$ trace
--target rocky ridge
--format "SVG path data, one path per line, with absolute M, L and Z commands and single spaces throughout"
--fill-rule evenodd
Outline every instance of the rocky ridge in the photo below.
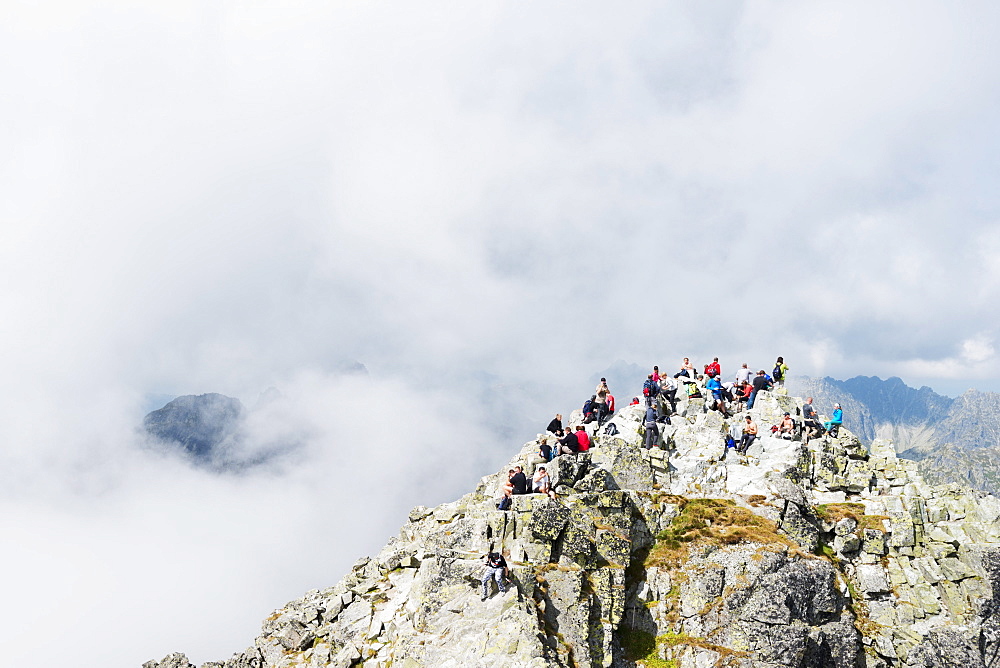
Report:
M 788 384 L 791 391 L 802 396 L 813 396 L 821 409 L 832 407 L 833 402 L 841 402 L 845 411 L 845 424 L 866 442 L 879 438 L 891 440 L 902 457 L 919 462 L 919 470 L 927 481 L 938 483 L 955 482 L 994 494 L 1000 493 L 1000 393 L 969 390 L 954 399 L 936 393 L 928 387 L 911 388 L 895 377 L 884 380 L 876 377 L 858 376 L 844 381 L 827 378 L 791 377 Z
M 683 400 L 655 450 L 642 449 L 642 411 L 637 407 L 622 408 L 613 419 L 619 435 L 593 434 L 595 446 L 587 453 L 559 456 L 547 465 L 558 496 L 515 495 L 511 511 L 497 511 L 494 499 L 505 470 L 483 478 L 473 493 L 436 508 L 416 507 L 399 533 L 376 556 L 359 560 L 341 582 L 291 602 L 268 617 L 252 646 L 225 661 L 205 663 L 202 668 L 380 667 L 525 666 L 852 668 L 991 665 L 1000 650 L 997 610 L 1000 594 L 1000 500 L 953 484 L 930 486 L 912 462 L 897 458 L 892 442 L 877 439 L 867 448 L 845 428 L 837 439 L 785 440 L 764 434 L 743 457 L 724 445 L 731 423 L 700 400 Z M 484 555 L 494 549 L 506 554 L 514 586 L 482 603 L 479 596 Z M 785 412 L 801 415 L 800 399 L 761 392 L 751 413 L 764 433 Z M 541 464 L 537 440 L 526 443 L 511 461 L 531 472 Z M 174 654 L 142 668 L 192 668 L 184 654 Z

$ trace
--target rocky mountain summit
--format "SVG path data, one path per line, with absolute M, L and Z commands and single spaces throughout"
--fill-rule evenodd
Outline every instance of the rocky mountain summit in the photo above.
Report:
M 726 419 L 700 399 L 683 401 L 653 450 L 644 450 L 641 407 L 622 408 L 612 420 L 620 433 L 611 437 L 589 425 L 594 445 L 588 453 L 562 455 L 547 463 L 537 455 L 538 439 L 526 443 L 510 462 L 530 472 L 547 465 L 557 494 L 554 499 L 542 494 L 514 496 L 511 511 L 497 511 L 496 493 L 507 469 L 483 478 L 476 489 L 455 502 L 411 511 L 409 520 L 376 556 L 359 560 L 339 584 L 309 593 L 270 614 L 252 646 L 227 660 L 203 664 L 201 668 L 384 667 L 521 667 L 708 668 L 714 666 L 778 668 L 984 667 L 996 664 L 1000 645 L 1000 499 L 953 484 L 930 486 L 918 472 L 916 462 L 898 459 L 892 442 L 876 439 L 867 447 L 846 428 L 836 437 L 780 439 L 769 433 L 785 411 L 801 416 L 801 399 L 761 392 L 751 413 L 763 433 L 744 456 L 726 447 L 726 432 L 744 416 Z M 479 582 L 484 570 L 484 555 L 495 550 L 507 556 L 513 586 L 482 603 Z M 183 654 L 173 654 L 142 668 L 193 668 Z

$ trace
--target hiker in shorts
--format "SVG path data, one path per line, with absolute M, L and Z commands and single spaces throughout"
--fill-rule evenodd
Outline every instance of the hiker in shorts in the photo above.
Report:
M 757 426 L 753 421 L 750 415 L 747 415 L 745 419 L 746 423 L 743 430 L 743 435 L 737 448 L 738 452 L 745 454 L 756 438 L 758 430 Z
M 778 436 L 787 440 L 791 440 L 794 434 L 795 426 L 794 421 L 791 417 L 789 412 L 784 412 L 783 417 L 778 426 Z
M 490 595 L 488 587 L 491 579 L 495 579 L 501 594 L 506 592 L 506 582 L 508 574 L 508 567 L 503 555 L 497 552 L 492 552 L 487 555 L 486 562 L 486 569 L 482 579 L 483 592 L 481 600 L 485 602 Z
M 772 374 L 772 378 L 774 383 L 777 388 L 784 388 L 784 382 L 787 377 L 788 367 L 783 361 L 783 357 L 778 356 Z

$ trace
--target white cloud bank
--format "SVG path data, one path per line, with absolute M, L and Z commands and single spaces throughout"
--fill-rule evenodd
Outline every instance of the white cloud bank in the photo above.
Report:
M 177 648 L 204 662 L 243 648 L 266 612 L 309 587 L 333 583 L 358 554 L 378 547 L 410 506 L 456 496 L 530 435 L 518 430 L 587 394 L 589 375 L 618 359 L 671 367 L 683 355 L 764 366 L 783 354 L 796 374 L 899 375 L 911 382 L 959 382 L 999 390 L 997 172 L 998 8 L 988 3 L 840 3 L 832 6 L 643 4 L 407 3 L 150 3 L 89 1 L 5 6 L 0 34 L 0 369 L 0 512 L 9 548 L 0 562 L 13 584 L 0 628 L 0 652 L 24 666 L 51 664 L 36 648 L 57 629 L 85 666 L 132 666 Z M 241 478 L 206 475 L 134 447 L 146 395 L 221 392 L 250 402 L 271 384 L 299 403 L 287 420 L 309 436 L 299 459 Z M 372 379 L 331 373 L 353 359 L 368 365 Z M 371 497 L 360 515 L 353 500 Z

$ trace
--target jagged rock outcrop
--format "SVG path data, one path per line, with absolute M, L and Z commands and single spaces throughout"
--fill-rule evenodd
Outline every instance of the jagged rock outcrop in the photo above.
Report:
M 995 494 L 1000 493 L 1000 393 L 969 390 L 955 399 L 940 395 L 927 387 L 916 389 L 907 386 L 898 378 L 881 379 L 876 377 L 860 376 L 843 381 L 827 378 L 792 377 L 788 383 L 790 391 L 805 396 L 814 396 L 820 410 L 828 410 L 834 402 L 841 402 L 845 412 L 845 425 L 867 442 L 878 438 L 891 440 L 902 457 L 920 462 L 919 470 L 927 480 L 937 483 L 955 482 Z
M 837 439 L 786 440 L 769 435 L 785 410 L 800 416 L 801 401 L 761 392 L 752 414 L 764 433 L 744 456 L 726 448 L 725 433 L 744 416 L 726 419 L 699 400 L 682 400 L 654 450 L 643 450 L 642 410 L 628 406 L 613 418 L 619 435 L 609 437 L 590 428 L 595 446 L 587 453 L 560 456 L 547 463 L 537 455 L 537 439 L 526 444 L 510 462 L 530 472 L 547 465 L 558 497 L 538 494 L 515 496 L 510 511 L 496 510 L 496 495 L 506 470 L 483 478 L 475 490 L 455 502 L 411 511 L 407 524 L 375 557 L 359 560 L 344 579 L 328 589 L 312 592 L 272 613 L 252 647 L 226 661 L 204 664 L 202 668 L 290 668 L 294 666 L 512 667 L 631 666 L 810 668 L 988 666 L 1000 650 L 1000 500 L 955 485 L 929 486 L 917 472 L 916 463 L 899 459 L 891 442 L 876 439 L 868 448 L 844 428 Z M 493 549 L 505 553 L 514 586 L 482 603 L 479 597 L 484 555 Z M 173 655 L 143 668 L 188 668 L 184 655 Z

